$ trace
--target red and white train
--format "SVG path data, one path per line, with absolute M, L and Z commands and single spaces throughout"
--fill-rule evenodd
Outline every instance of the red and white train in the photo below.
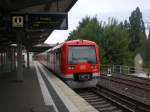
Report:
M 50 49 L 45 52 L 36 55 L 36 59 L 37 59 L 43 64 L 49 68 L 54 72 L 60 76 L 70 87 L 75 88 L 80 88 L 95 87 L 97 83 L 100 78 L 100 63 L 98 46 L 95 42 L 86 40 L 71 40 L 73 41 L 68 41 L 58 45 Z

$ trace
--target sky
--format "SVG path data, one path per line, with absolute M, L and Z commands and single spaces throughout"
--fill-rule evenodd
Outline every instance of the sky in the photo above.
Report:
M 145 21 L 149 21 L 150 23 L 150 0 L 78 0 L 68 13 L 68 30 L 54 30 L 45 42 L 45 43 L 52 44 L 64 42 L 67 38 L 70 32 L 78 26 L 79 22 L 80 21 L 86 16 L 94 17 L 95 16 L 97 17 L 99 21 L 103 21 L 107 22 L 109 17 L 113 17 L 117 19 L 119 21 L 124 21 L 126 18 L 128 21 L 129 16 L 130 16 L 132 11 L 136 9 L 136 7 L 139 7 L 143 15 L 143 20 Z

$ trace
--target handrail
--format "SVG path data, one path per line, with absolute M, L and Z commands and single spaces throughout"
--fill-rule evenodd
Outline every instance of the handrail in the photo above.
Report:
M 123 74 L 128 75 L 133 75 L 139 77 L 150 78 L 150 68 L 140 68 L 131 66 L 121 65 L 101 65 L 101 71 L 102 73 L 106 72 L 104 73 L 109 73 L 110 75 L 110 72 L 113 73 Z

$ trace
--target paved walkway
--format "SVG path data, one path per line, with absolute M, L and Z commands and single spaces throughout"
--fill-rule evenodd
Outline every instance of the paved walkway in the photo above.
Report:
M 24 68 L 24 81 L 22 82 L 17 82 L 16 79 L 16 72 L 8 73 L 3 74 L 0 78 L 0 112 L 30 112 L 31 110 L 31 108 L 38 107 L 45 104 L 44 103 L 44 102 L 42 94 L 40 88 L 35 71 L 35 69 L 32 65 L 31 69 Z

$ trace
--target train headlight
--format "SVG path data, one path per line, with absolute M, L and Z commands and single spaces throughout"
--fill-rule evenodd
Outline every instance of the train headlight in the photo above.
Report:
M 75 69 L 75 67 L 73 66 L 69 66 L 68 69 L 71 70 Z
M 96 69 L 97 68 L 96 65 L 92 65 L 91 67 L 92 69 Z

